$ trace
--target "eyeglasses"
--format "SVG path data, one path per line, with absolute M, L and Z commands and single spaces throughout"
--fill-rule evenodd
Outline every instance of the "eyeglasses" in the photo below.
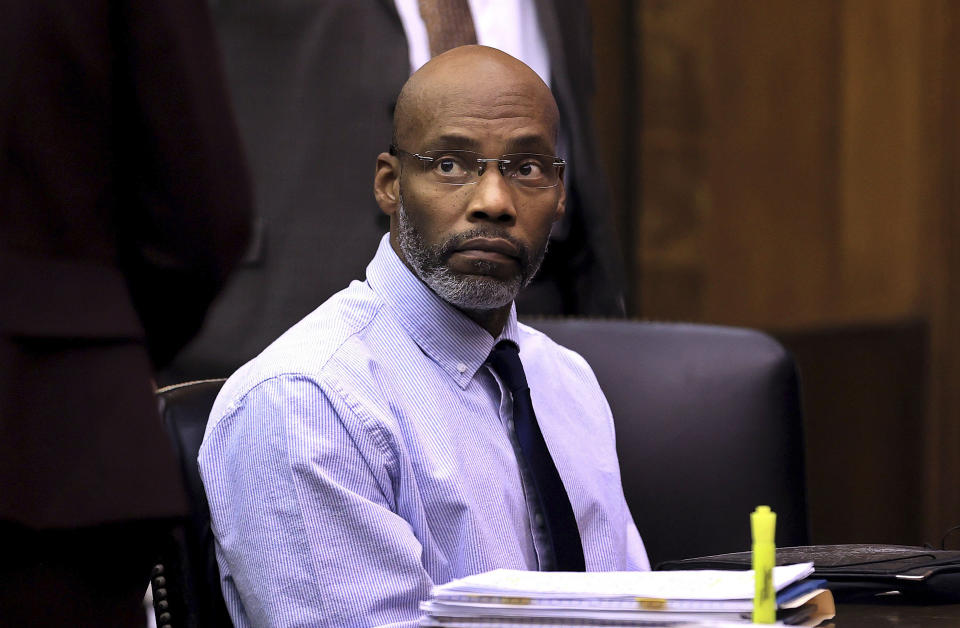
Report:
M 390 154 L 410 157 L 418 161 L 425 174 L 436 183 L 457 186 L 477 184 L 484 173 L 488 164 L 495 163 L 501 174 L 509 183 L 524 188 L 543 189 L 557 187 L 566 162 L 559 157 L 533 153 L 521 153 L 505 154 L 498 158 L 487 158 L 477 152 L 465 150 L 429 150 L 418 153 L 410 153 L 391 144 Z

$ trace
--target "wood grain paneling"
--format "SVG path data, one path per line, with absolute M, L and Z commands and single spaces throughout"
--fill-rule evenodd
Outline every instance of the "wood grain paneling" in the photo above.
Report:
M 940 159 L 927 142 L 930 77 L 921 70 L 932 52 L 926 20 L 938 3 L 895 0 L 834 0 L 739 2 L 727 0 L 643 1 L 638 19 L 642 124 L 639 131 L 642 194 L 637 232 L 641 315 L 754 325 L 806 326 L 916 316 L 924 304 L 925 215 L 931 211 L 926 171 Z
M 836 134 L 838 72 L 836 66 L 838 4 L 831 0 L 808 2 L 718 3 L 711 31 L 715 61 L 708 90 L 709 134 L 706 145 L 708 186 L 712 200 L 709 227 L 704 244 L 709 275 L 705 285 L 705 319 L 760 327 L 774 319 L 787 326 L 813 323 L 832 310 L 837 294 L 838 231 L 837 227 Z
M 843 296 L 834 306 L 840 318 L 848 320 L 892 319 L 915 315 L 920 309 L 921 261 L 924 249 L 919 235 L 926 198 L 921 194 L 924 173 L 930 153 L 923 134 L 924 115 L 922 97 L 926 79 L 920 70 L 925 47 L 921 6 L 901 0 L 847 0 L 841 4 L 840 96 L 841 100 L 839 115 L 840 140 L 839 179 L 840 184 L 838 244 L 840 281 Z
M 638 91 L 636 60 L 633 47 L 635 39 L 639 35 L 634 28 L 635 4 L 632 0 L 589 0 L 588 4 L 592 20 L 595 63 L 595 85 L 594 110 L 600 114 L 596 116 L 597 139 L 602 165 L 606 171 L 611 189 L 611 212 L 613 229 L 625 263 L 626 296 L 628 311 L 635 311 L 638 297 L 636 276 L 632 273 L 636 267 L 632 262 L 635 254 L 636 242 L 632 235 L 638 227 L 633 209 L 638 199 L 636 187 L 638 172 L 633 165 L 640 154 L 633 139 L 641 121 L 635 110 Z
M 923 492 L 916 489 L 923 474 L 923 434 L 916 429 L 924 414 L 924 381 L 927 375 L 928 326 L 922 321 L 805 329 L 776 335 L 795 356 L 801 375 L 805 418 L 810 530 L 814 543 L 886 543 L 919 545 L 931 538 L 922 527 Z
M 960 339 L 955 329 L 960 322 L 960 183 L 960 73 L 955 68 L 960 55 L 960 2 L 946 0 L 638 0 L 635 11 L 633 51 L 639 79 L 636 177 L 640 196 L 621 224 L 632 229 L 636 252 L 631 259 L 639 298 L 634 314 L 654 319 L 680 319 L 784 330 L 803 335 L 825 329 L 870 330 L 879 364 L 871 364 L 874 382 L 896 373 L 897 321 L 918 321 L 923 327 L 923 368 L 906 395 L 920 404 L 895 404 L 890 385 L 850 390 L 845 401 L 842 387 L 827 390 L 830 368 L 808 355 L 804 357 L 819 399 L 836 399 L 836 404 L 819 403 L 813 433 L 844 417 L 842 409 L 857 398 L 877 416 L 857 416 L 858 425 L 877 424 L 860 459 L 827 469 L 837 474 L 848 470 L 862 487 L 858 509 L 878 513 L 880 506 L 903 509 L 888 531 L 935 540 L 947 526 L 960 523 Z M 888 452 L 910 434 L 923 452 L 921 464 L 906 467 L 919 502 L 899 488 L 894 496 L 865 481 L 872 450 Z M 832 357 L 851 376 L 859 358 L 853 353 Z M 831 503 L 836 518 L 858 516 L 853 510 Z M 811 479 L 826 493 L 827 472 Z M 824 443 L 816 442 L 810 452 L 824 451 Z M 865 382 L 871 378 L 850 376 L 849 382 Z M 890 347 L 882 348 L 885 328 Z M 865 404 L 871 393 L 878 403 Z
M 638 281 L 639 311 L 648 316 L 668 319 L 683 318 L 697 320 L 703 317 L 705 258 L 703 229 L 710 203 L 706 166 L 708 78 L 711 74 L 710 30 L 716 4 L 711 0 L 693 0 L 681 3 L 659 2 L 642 2 L 637 17 L 641 33 L 637 49 L 641 86 L 638 110 L 642 121 L 634 141 L 640 148 L 640 160 L 635 164 L 641 195 L 634 235 L 638 244 L 633 260 Z
M 960 524 L 960 334 L 956 331 L 960 320 L 960 167 L 960 77 L 956 65 L 960 55 L 960 4 L 951 0 L 928 1 L 923 4 L 923 30 L 925 48 L 920 71 L 923 78 L 922 103 L 925 145 L 930 151 L 924 170 L 923 205 L 924 229 L 923 234 L 924 258 L 922 290 L 924 307 L 931 324 L 931 348 L 932 358 L 928 416 L 921 427 L 926 437 L 924 488 L 926 529 L 933 539 L 950 526 Z

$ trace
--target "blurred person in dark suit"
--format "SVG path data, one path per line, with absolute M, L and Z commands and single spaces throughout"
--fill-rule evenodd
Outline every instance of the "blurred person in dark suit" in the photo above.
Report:
M 144 623 L 141 601 L 151 566 L 151 539 L 186 511 L 178 470 L 157 413 L 152 380 L 154 369 L 163 367 L 197 331 L 208 307 L 242 252 L 248 237 L 251 202 L 248 176 L 224 83 L 220 59 L 206 5 L 186 0 L 3 0 L 0 27 L 0 243 L 0 626 L 130 626 Z
M 365 267 L 387 226 L 369 190 L 369 155 L 383 151 L 390 141 L 392 117 L 396 96 L 412 71 L 429 59 L 432 52 L 422 10 L 449 13 L 458 0 L 262 0 L 256 1 L 214 0 L 212 4 L 241 128 L 257 185 L 256 234 L 246 261 L 213 311 L 200 337 L 181 356 L 166 377 L 166 382 L 227 375 L 261 351 L 268 343 L 353 279 L 363 279 Z M 459 0 L 470 9 L 476 42 L 504 50 L 534 68 L 551 88 L 558 103 L 562 120 L 560 153 L 573 165 L 567 173 L 567 214 L 553 229 L 547 256 L 536 279 L 517 299 L 520 315 L 547 314 L 623 316 L 625 312 L 621 261 L 611 225 L 609 193 L 595 144 L 593 126 L 593 56 L 589 14 L 583 0 Z

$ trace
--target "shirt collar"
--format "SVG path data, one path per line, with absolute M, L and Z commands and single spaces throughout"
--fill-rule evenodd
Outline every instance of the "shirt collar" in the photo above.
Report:
M 399 322 L 422 350 L 462 388 L 466 388 L 478 370 L 482 367 L 494 345 L 501 340 L 510 340 L 520 345 L 515 305 L 511 305 L 509 317 L 500 336 L 495 339 L 482 327 L 456 308 L 441 299 L 406 266 L 393 249 L 387 233 L 382 239 L 376 254 L 366 270 L 367 283 L 395 314 Z

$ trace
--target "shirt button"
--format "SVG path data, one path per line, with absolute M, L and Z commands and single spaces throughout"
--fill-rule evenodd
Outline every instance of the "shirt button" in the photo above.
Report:
M 508 429 L 512 430 L 510 431 L 514 430 L 514 420 L 512 419 L 508 419 L 507 424 Z
M 462 363 L 458 363 L 456 367 L 458 372 L 462 374 L 463 373 L 467 370 L 467 368 L 466 364 Z
M 544 523 L 544 521 L 543 517 L 540 513 L 536 513 L 534 516 L 534 522 L 537 527 L 542 527 Z

